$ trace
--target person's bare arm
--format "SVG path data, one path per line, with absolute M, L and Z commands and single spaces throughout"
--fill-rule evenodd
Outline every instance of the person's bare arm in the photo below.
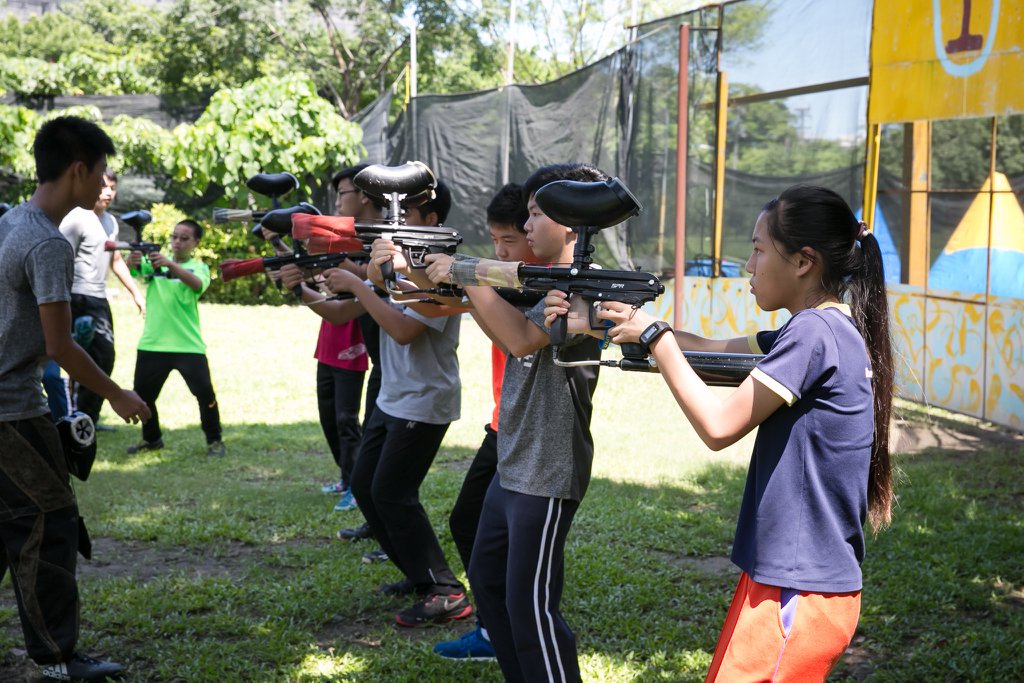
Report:
M 495 336 L 493 332 L 488 327 L 485 320 L 479 315 L 477 309 L 474 307 L 469 310 L 472 316 L 480 328 L 492 342 L 496 346 L 506 355 L 510 352 Z
M 202 282 L 199 277 L 159 252 L 155 252 L 148 257 L 155 270 L 164 267 L 165 267 L 187 286 L 197 292 L 202 292 Z
M 119 251 L 114 251 L 112 255 L 111 268 L 116 276 L 131 295 L 136 306 L 140 314 L 145 315 L 145 298 L 132 275 L 127 264 L 124 260 Z
M 40 305 L 39 311 L 46 347 L 46 354 L 65 370 L 71 378 L 108 400 L 115 412 L 127 422 L 147 421 L 151 415 L 148 407 L 135 392 L 123 390 L 107 375 L 98 367 L 92 359 L 71 337 L 71 314 L 70 305 L 66 302 L 54 302 Z
M 324 272 L 327 285 L 333 292 L 349 292 L 355 295 L 365 309 L 388 335 L 400 344 L 407 345 L 428 329 L 426 325 L 408 316 L 391 306 L 389 302 L 381 298 L 362 280 L 352 273 L 342 269 L 332 269 Z
M 515 357 L 524 357 L 550 344 L 550 336 L 532 322 L 521 312 L 511 304 L 503 299 L 491 286 L 471 286 L 464 288 L 474 306 L 475 312 L 474 316 L 492 341 L 498 346 Z
M 287 289 L 292 290 L 297 286 L 301 287 L 302 300 L 313 312 L 331 324 L 340 325 L 355 319 L 367 311 L 357 299 L 345 300 L 327 300 L 322 293 L 307 286 L 304 281 L 305 276 L 302 270 L 293 264 L 287 264 L 280 269 L 281 282 Z

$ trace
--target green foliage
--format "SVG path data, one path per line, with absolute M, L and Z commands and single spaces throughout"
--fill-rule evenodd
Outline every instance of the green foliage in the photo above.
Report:
M 39 125 L 38 116 L 31 110 L 21 107 L 0 105 L 0 176 L 5 174 L 9 176 L 9 185 L 3 189 L 7 195 L 0 199 L 12 204 L 28 196 L 35 184 L 35 164 L 32 152 L 33 141 Z
M 261 171 L 289 170 L 299 177 L 306 195 L 311 197 L 327 183 L 330 170 L 357 162 L 361 129 L 340 117 L 330 103 L 318 96 L 312 80 L 300 73 L 282 77 L 266 77 L 255 80 L 240 88 L 222 90 L 214 95 L 207 109 L 193 126 L 179 126 L 174 132 L 177 141 L 168 165 L 171 176 L 189 192 L 197 196 L 205 193 L 211 183 L 223 187 L 229 200 L 236 205 L 243 204 L 249 195 L 243 184 L 244 179 Z
M 179 0 L 170 10 L 162 27 L 163 37 L 159 49 L 159 79 L 166 92 L 179 93 L 194 97 L 202 93 L 225 87 L 236 87 L 264 74 L 261 67 L 267 48 L 267 25 L 273 5 L 256 0 Z
M 138 118 L 125 115 L 117 115 L 109 126 L 104 126 L 114 142 L 118 157 L 107 162 L 120 173 L 132 173 L 138 175 L 159 176 L 165 173 L 165 160 L 172 151 L 176 143 L 172 133 L 144 118 Z
M 79 22 L 62 12 L 48 12 L 38 16 L 33 16 L 23 22 L 11 15 L 0 21 L 0 55 L 32 57 L 47 62 L 55 62 L 63 55 L 72 50 L 95 56 L 105 53 L 105 41 L 94 33 L 89 27 Z
M 101 0 L 84 0 L 59 11 L 54 11 L 20 22 L 12 16 L 0 21 L 0 87 L 25 98 L 86 94 L 130 94 L 155 92 L 157 88 L 153 66 L 155 47 L 160 40 L 158 11 L 127 2 L 113 6 Z

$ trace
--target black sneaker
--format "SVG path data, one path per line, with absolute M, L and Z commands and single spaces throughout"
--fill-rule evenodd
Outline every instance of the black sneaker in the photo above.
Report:
M 115 662 L 99 660 L 76 652 L 69 661 L 60 663 L 43 666 L 41 674 L 44 679 L 62 681 L 101 681 L 111 678 L 120 678 L 123 673 L 123 669 L 121 665 Z
M 207 455 L 213 457 L 223 457 L 226 453 L 226 448 L 222 440 L 218 440 L 207 445 Z
M 401 580 L 381 586 L 378 591 L 381 595 L 390 596 L 403 596 L 411 594 L 415 591 L 415 584 L 406 577 Z
M 337 539 L 345 541 L 356 541 L 373 537 L 373 533 L 366 522 L 358 527 L 354 528 L 342 528 L 336 533 Z
M 390 560 L 389 556 L 381 547 L 364 554 L 362 557 L 362 562 L 366 564 L 371 564 L 387 562 Z
M 142 441 L 137 444 L 127 447 L 126 452 L 129 454 L 136 454 L 140 452 L 158 450 L 164 448 L 164 444 L 162 438 L 152 442 Z
M 395 619 L 397 624 L 404 627 L 414 627 L 428 625 L 434 623 L 442 623 L 466 618 L 472 615 L 473 609 L 464 592 L 450 595 L 436 594 L 428 595 L 410 607 L 397 613 Z

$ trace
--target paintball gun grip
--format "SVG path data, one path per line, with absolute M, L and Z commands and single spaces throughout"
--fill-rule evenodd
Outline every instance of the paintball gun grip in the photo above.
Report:
M 550 342 L 552 346 L 559 347 L 565 343 L 567 336 L 567 320 L 565 316 L 561 315 L 557 316 L 552 324 L 550 332 Z
M 624 343 L 620 345 L 622 354 L 624 358 L 635 359 L 642 359 L 646 362 L 647 353 L 644 350 L 643 346 L 638 343 Z
M 395 281 L 393 262 L 390 260 L 381 264 L 380 267 L 381 274 L 384 281 L 394 283 Z

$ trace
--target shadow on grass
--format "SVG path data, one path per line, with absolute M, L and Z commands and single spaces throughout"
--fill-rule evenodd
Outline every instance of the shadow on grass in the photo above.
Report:
M 316 424 L 236 425 L 226 428 L 227 458 L 207 458 L 199 428 L 168 431 L 164 451 L 127 457 L 123 448 L 138 438 L 137 430 L 124 427 L 104 438 L 94 478 L 78 487 L 82 508 L 96 541 L 96 557 L 81 567 L 83 650 L 118 657 L 128 665 L 129 681 L 216 680 L 289 681 L 497 681 L 502 678 L 494 663 L 443 663 L 430 652 L 432 643 L 461 635 L 471 623 L 412 631 L 393 627 L 392 616 L 406 601 L 378 596 L 376 588 L 400 577 L 392 565 L 363 565 L 361 555 L 374 547 L 369 543 L 345 544 L 333 539 L 336 528 L 361 523 L 358 512 L 333 513 L 333 498 L 319 494 L 319 485 L 336 475 Z M 995 449 L 969 459 L 937 450 L 907 460 L 894 527 L 869 542 L 863 616 L 854 646 L 833 675 L 833 680 L 1019 680 L 1024 678 L 1021 509 L 1024 496 L 1019 475 L 1020 453 Z M 594 479 L 569 538 L 564 614 L 577 634 L 584 679 L 608 681 L 702 681 L 738 572 L 727 559 L 745 474 L 741 467 L 712 466 L 657 486 Z M 444 447 L 422 490 L 423 501 L 453 568 L 461 572 L 446 521 L 473 449 Z M 0 590 L 6 625 L 0 632 L 3 653 L 21 645 L 9 581 Z M 0 679 L 20 665 L 9 655 L 0 666 Z

